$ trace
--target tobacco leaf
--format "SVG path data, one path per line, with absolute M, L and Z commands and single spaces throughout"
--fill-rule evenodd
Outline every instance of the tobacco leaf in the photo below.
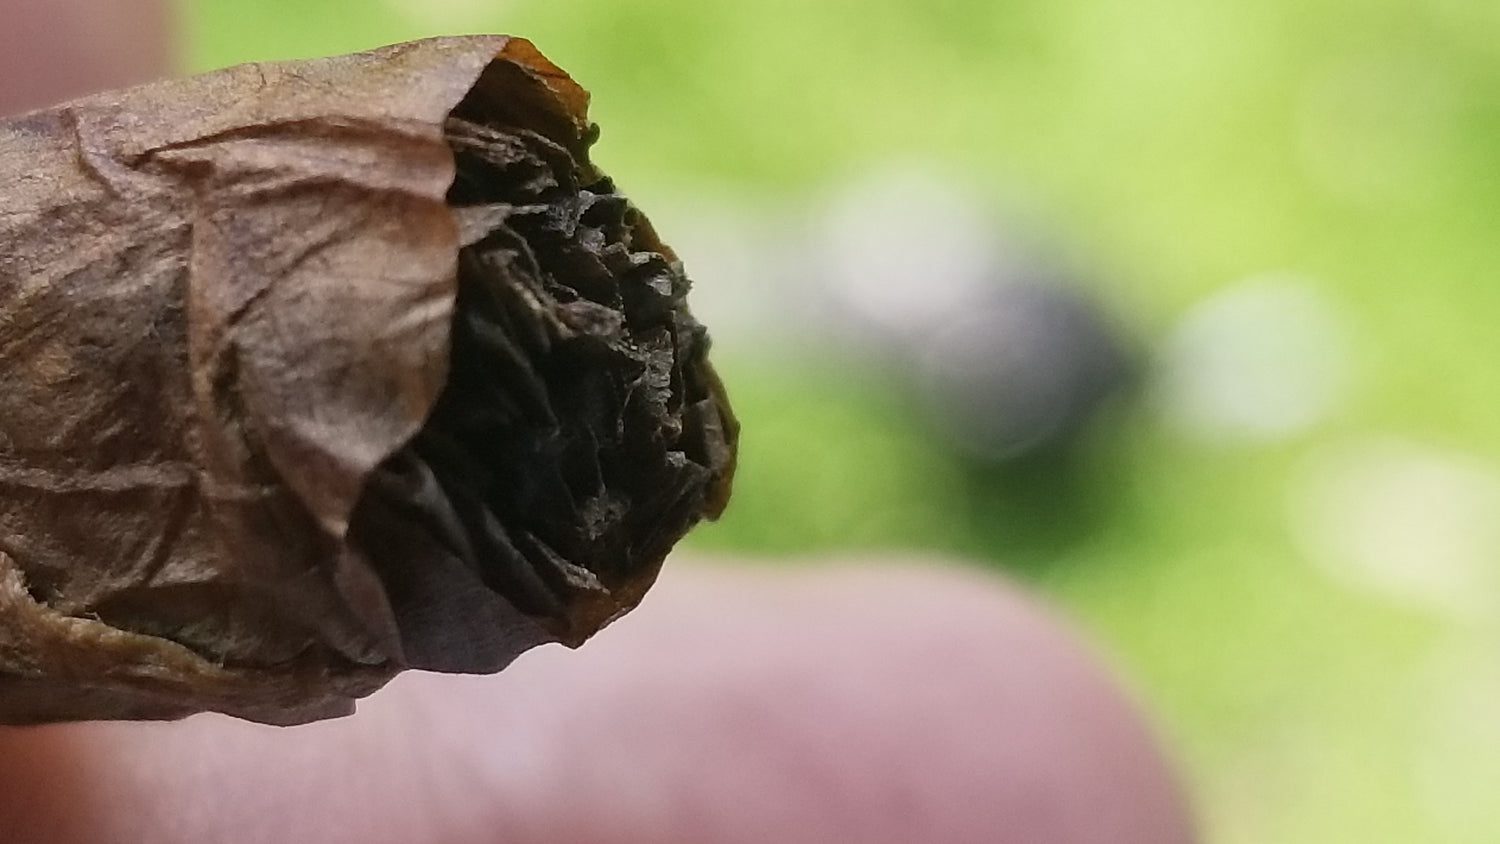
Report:
M 586 117 L 587 93 L 521 38 L 478 36 L 426 40 L 330 59 L 251 65 L 104 94 L 0 122 L 0 722 L 175 717 L 206 709 L 281 725 L 343 714 L 404 668 L 491 673 L 543 641 L 576 645 L 640 601 L 670 547 L 700 518 L 717 516 L 728 496 L 738 429 L 706 355 L 708 339 L 685 305 L 688 282 L 676 257 L 587 155 L 597 133 Z

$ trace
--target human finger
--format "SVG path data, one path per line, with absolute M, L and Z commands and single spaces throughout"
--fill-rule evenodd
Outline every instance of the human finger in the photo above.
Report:
M 282 730 L 203 715 L 177 724 L 86 724 L 0 732 L 0 825 L 31 841 L 354 841 L 663 842 L 1090 842 L 1174 844 L 1191 840 L 1191 824 L 1173 773 L 1135 706 L 1068 629 L 1033 600 L 988 578 L 925 567 L 865 564 L 800 571 L 673 565 L 644 606 L 574 654 L 554 647 L 536 650 L 496 677 L 405 676 L 364 703 L 353 718 Z
M 171 27 L 167 0 L 0 0 L 0 115 L 51 104 L 97 90 L 148 80 L 167 72 L 170 58 Z

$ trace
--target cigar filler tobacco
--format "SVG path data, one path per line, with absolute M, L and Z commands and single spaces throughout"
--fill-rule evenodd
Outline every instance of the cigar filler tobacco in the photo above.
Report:
M 699 519 L 716 517 L 727 501 L 738 430 L 706 354 L 707 336 L 684 304 L 688 283 L 674 254 L 589 159 L 588 94 L 522 38 L 478 36 L 434 39 L 328 59 L 251 65 L 104 94 L 0 121 L 0 723 L 177 717 L 208 710 L 284 725 L 345 714 L 402 669 L 497 672 L 524 650 L 551 640 L 575 646 L 642 599 L 669 548 Z

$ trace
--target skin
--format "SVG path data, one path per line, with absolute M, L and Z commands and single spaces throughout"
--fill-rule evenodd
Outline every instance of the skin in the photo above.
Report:
M 732 561 L 669 561 L 661 582 L 638 611 L 615 624 L 578 652 L 541 647 L 493 678 L 406 674 L 369 699 L 351 718 L 283 730 L 205 714 L 174 723 L 95 723 L 0 729 L 0 827 L 6 840 L 33 842 L 489 842 L 976 842 L 1184 844 L 1195 839 L 1180 787 L 1141 713 L 1100 662 L 1057 615 L 1005 582 L 933 560 L 863 559 L 756 568 Z M 0 113 L 38 106 L 99 87 L 141 80 L 163 71 L 168 43 L 165 8 L 147 0 L 0 1 Z
M 0 114 L 7 114 L 51 104 L 100 89 L 128 85 L 158 77 L 167 70 L 170 42 L 168 3 L 149 0 L 0 0 Z

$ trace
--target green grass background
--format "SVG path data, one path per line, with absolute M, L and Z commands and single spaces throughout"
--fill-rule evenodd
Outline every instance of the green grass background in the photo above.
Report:
M 1474 0 L 1221 0 L 758 0 L 495 0 L 489 3 L 346 0 L 184 0 L 186 64 L 196 70 L 238 61 L 329 54 L 442 32 L 497 31 L 526 35 L 594 92 L 594 116 L 605 129 L 597 158 L 643 206 L 682 188 L 793 206 L 882 161 L 923 157 L 963 174 L 979 194 L 1025 205 L 1081 245 L 1101 293 L 1149 344 L 1198 299 L 1245 275 L 1288 269 L 1320 280 L 1358 331 L 1365 377 L 1329 421 L 1302 436 L 1267 446 L 1212 447 L 1180 438 L 1138 406 L 1117 407 L 1075 458 L 1067 484 L 1044 472 L 978 487 L 962 468 L 935 452 L 879 377 L 741 343 L 724 349 L 724 369 L 747 430 L 737 501 L 725 520 L 695 537 L 698 547 L 786 556 L 855 548 L 938 548 L 1016 572 L 1065 605 L 1098 640 L 1152 710 L 1187 771 L 1210 841 L 1230 844 L 1500 840 L 1500 736 L 1446 726 L 1444 712 L 1470 705 L 1475 723 L 1500 722 L 1500 701 L 1470 680 L 1493 669 L 1497 638 L 1490 629 L 1386 602 L 1328 579 L 1304 559 L 1286 524 L 1290 472 L 1315 449 L 1374 435 L 1399 437 L 1491 461 L 1500 455 L 1500 283 L 1500 4 Z

